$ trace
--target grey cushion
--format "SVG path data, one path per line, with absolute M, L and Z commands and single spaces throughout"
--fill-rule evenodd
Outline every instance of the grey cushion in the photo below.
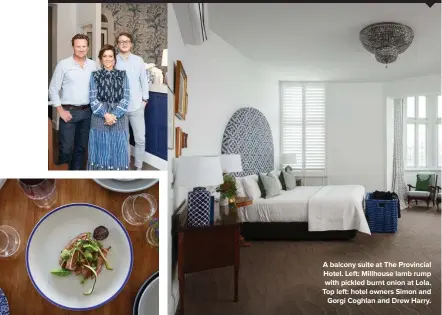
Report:
M 425 191 L 409 191 L 408 194 L 409 197 L 429 197 L 430 193 L 431 192 Z
M 260 174 L 259 176 L 263 186 L 265 190 L 265 197 L 263 197 L 267 199 L 281 194 L 276 178 L 270 174 L 266 175 L 264 174 Z
M 282 171 L 283 176 L 284 180 L 285 187 L 287 191 L 292 190 L 296 187 L 296 179 L 295 174 L 291 171 Z

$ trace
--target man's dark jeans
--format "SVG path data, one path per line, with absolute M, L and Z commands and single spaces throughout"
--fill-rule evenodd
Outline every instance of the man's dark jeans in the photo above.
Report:
M 66 123 L 64 120 L 60 118 L 59 131 L 59 164 L 69 163 L 69 170 L 80 170 L 85 169 L 86 153 L 88 145 L 92 111 L 89 106 L 88 108 L 83 110 L 77 109 L 70 109 L 69 111 L 72 116 L 72 119 Z

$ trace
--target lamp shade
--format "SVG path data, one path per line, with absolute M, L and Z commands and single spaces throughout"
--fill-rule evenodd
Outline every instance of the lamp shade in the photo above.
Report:
M 168 66 L 168 49 L 163 49 L 162 58 L 161 66 L 166 67 Z
M 183 156 L 177 160 L 176 185 L 189 188 L 199 187 L 216 186 L 223 183 L 223 179 L 220 156 Z
M 241 172 L 244 170 L 242 169 L 241 156 L 238 154 L 229 154 L 227 155 L 221 155 L 221 160 L 222 172 L 224 173 L 228 173 Z
M 283 153 L 282 158 L 282 164 L 296 164 L 297 162 L 296 155 L 298 154 L 294 153 Z

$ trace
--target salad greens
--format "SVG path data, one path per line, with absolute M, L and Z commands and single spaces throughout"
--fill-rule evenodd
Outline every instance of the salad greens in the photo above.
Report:
M 67 244 L 60 254 L 59 261 L 60 268 L 52 270 L 51 274 L 61 277 L 65 277 L 73 273 L 77 275 L 82 275 L 81 284 L 85 284 L 89 278 L 93 277 L 94 282 L 91 288 L 82 294 L 86 295 L 90 295 L 94 290 L 98 275 L 101 271 L 103 265 L 109 270 L 113 270 L 106 257 L 111 248 L 112 247 L 104 248 L 101 242 L 91 237 L 91 233 L 87 232 L 85 233 L 81 233 Z

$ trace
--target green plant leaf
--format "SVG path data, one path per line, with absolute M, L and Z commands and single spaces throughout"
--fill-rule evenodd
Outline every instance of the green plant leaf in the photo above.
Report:
M 65 277 L 70 275 L 72 271 L 60 268 L 58 269 L 51 270 L 51 273 L 57 276 L 61 277 Z

